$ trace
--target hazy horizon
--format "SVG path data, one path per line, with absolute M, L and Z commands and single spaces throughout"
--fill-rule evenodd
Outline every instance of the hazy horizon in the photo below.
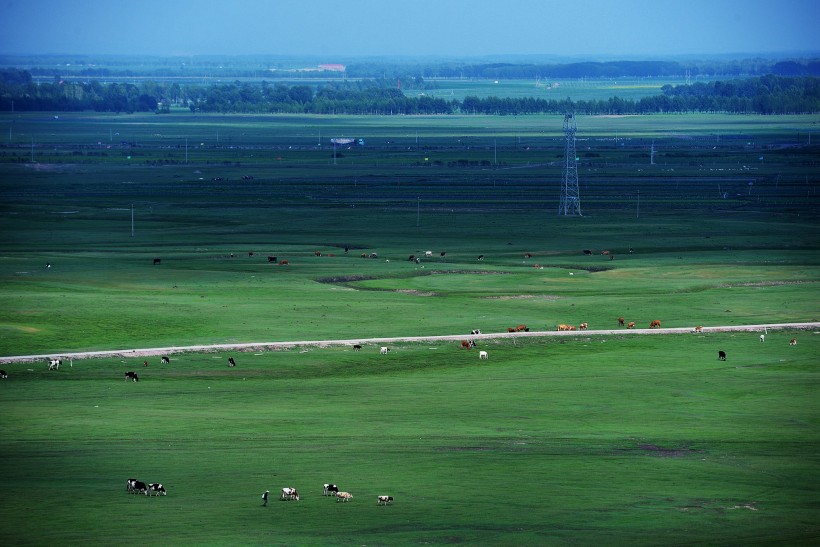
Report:
M 691 0 L 685 3 L 644 0 L 586 0 L 571 4 L 550 0 L 510 0 L 503 4 L 481 0 L 416 0 L 411 3 L 370 0 L 358 0 L 346 3 L 324 0 L 302 3 L 255 0 L 218 1 L 214 0 L 144 0 L 138 3 L 98 0 L 0 0 L 0 55 L 134 55 L 157 56 L 258 55 L 335 58 L 366 57 L 492 57 L 515 56 L 656 58 L 674 56 L 818 53 L 820 43 L 816 26 L 820 16 L 820 2 L 813 0 Z

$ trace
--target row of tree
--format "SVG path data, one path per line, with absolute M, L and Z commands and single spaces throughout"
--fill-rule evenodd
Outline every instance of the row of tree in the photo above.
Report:
M 501 115 L 560 113 L 571 111 L 588 114 L 624 114 L 712 112 L 775 114 L 820 112 L 820 79 L 813 77 L 784 77 L 769 75 L 763 77 L 663 87 L 660 95 L 633 100 L 614 97 L 605 100 L 573 101 L 569 99 L 553 100 L 534 98 L 466 97 L 462 100 L 447 100 L 424 95 L 408 97 L 391 82 L 380 80 L 341 81 L 317 86 L 235 82 L 208 86 L 144 82 L 139 84 L 59 81 L 36 85 L 28 72 L 4 69 L 0 74 L 0 110 L 35 111 L 169 112 L 172 106 L 183 106 L 195 112 L 231 113 L 288 113 L 406 115 L 417 114 L 451 114 L 455 113 Z

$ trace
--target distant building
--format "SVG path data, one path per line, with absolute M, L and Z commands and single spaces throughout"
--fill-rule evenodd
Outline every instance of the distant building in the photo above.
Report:
M 346 66 L 342 64 L 320 64 L 317 69 L 324 71 L 343 72 L 346 70 Z

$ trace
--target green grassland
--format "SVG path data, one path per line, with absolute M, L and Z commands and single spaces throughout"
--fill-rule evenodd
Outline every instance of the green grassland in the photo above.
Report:
M 535 331 L 588 321 L 591 329 L 616 328 L 619 315 L 645 329 L 656 318 L 667 328 L 818 321 L 819 243 L 816 116 L 751 117 L 733 116 L 578 117 L 577 157 L 583 217 L 557 216 L 564 152 L 562 117 L 490 117 L 134 116 L 81 113 L 6 115 L 9 137 L 0 152 L 0 356 L 204 344 L 365 338 L 501 332 L 522 322 Z M 360 352 L 339 346 L 238 353 L 236 369 L 226 367 L 227 353 L 173 353 L 170 365 L 135 357 L 78 360 L 49 373 L 44 362 L 3 364 L 10 377 L 0 383 L 0 454 L 5 465 L 0 542 L 18 545 L 67 544 L 291 545 L 461 543 L 504 545 L 813 544 L 817 538 L 817 337 L 810 331 L 770 331 L 763 345 L 754 333 L 481 340 L 489 361 L 452 343 L 396 344 L 385 357 L 370 343 Z M 165 484 L 169 496 L 149 499 L 124 492 L 128 477 Z M 303 500 L 259 505 L 265 488 L 275 497 L 283 486 L 299 487 Z M 347 505 L 320 496 L 323 482 L 335 482 L 355 496 Z M 365 138 L 366 146 L 332 149 L 331 137 Z M 394 495 L 394 506 L 376 507 L 378 494 Z M 140 373 L 140 383 L 123 382 L 126 369 Z

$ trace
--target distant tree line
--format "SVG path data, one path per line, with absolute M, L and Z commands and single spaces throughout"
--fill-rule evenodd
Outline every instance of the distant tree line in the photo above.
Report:
M 35 84 L 27 71 L 9 69 L 0 71 L 0 110 L 31 111 L 168 112 L 171 107 L 184 107 L 196 112 L 227 113 L 293 113 L 370 115 L 463 114 L 512 115 L 561 113 L 572 111 L 582 114 L 627 114 L 713 112 L 776 114 L 820 112 L 820 79 L 810 76 L 768 76 L 663 87 L 660 95 L 633 100 L 614 97 L 604 100 L 561 100 L 534 98 L 466 97 L 462 100 L 448 100 L 422 94 L 409 97 L 391 81 L 378 79 L 349 80 L 323 84 L 318 86 L 239 82 L 202 86 L 148 81 L 137 84 L 65 81 L 56 79 L 52 82 Z M 423 86 L 423 79 L 417 78 L 414 85 Z

